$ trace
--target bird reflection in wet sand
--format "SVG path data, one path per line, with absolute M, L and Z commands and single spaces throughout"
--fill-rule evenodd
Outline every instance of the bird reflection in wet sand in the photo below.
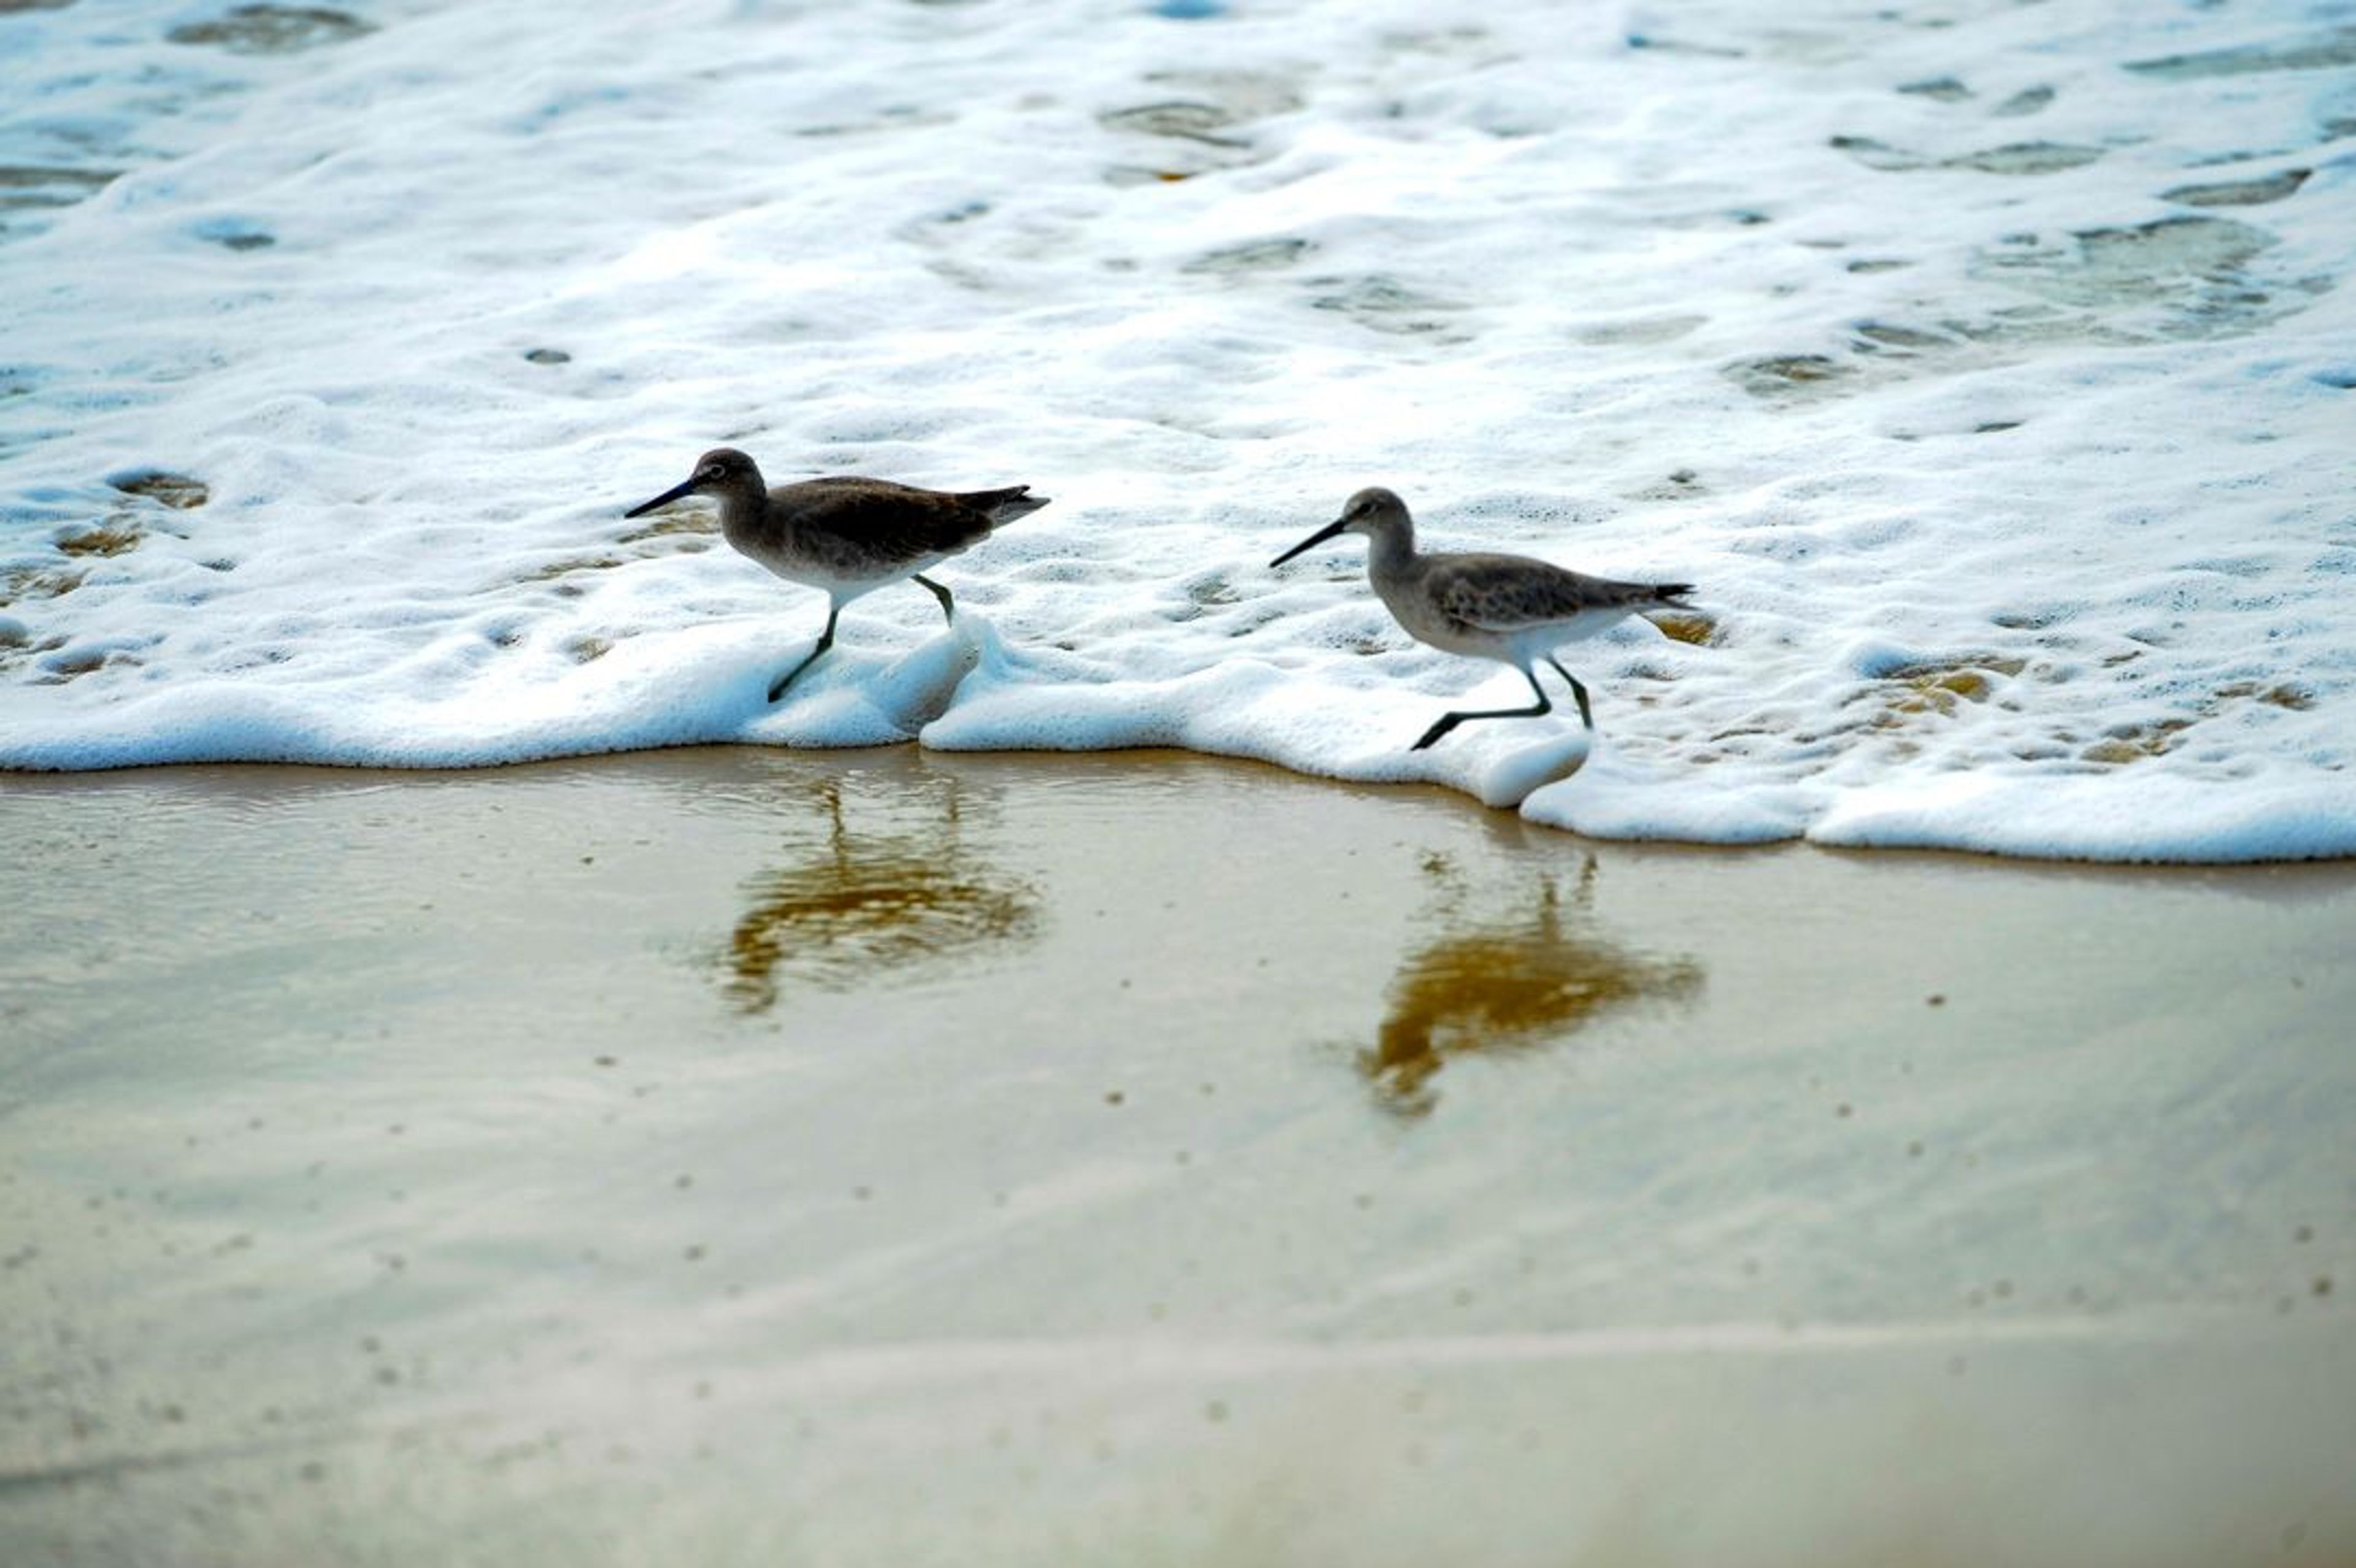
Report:
M 965 849 L 958 838 L 959 797 L 954 781 L 933 780 L 932 808 L 914 830 L 878 834 L 852 831 L 845 827 L 840 782 L 825 786 L 830 824 L 824 852 L 765 872 L 746 885 L 753 901 L 732 933 L 723 976 L 723 990 L 739 1012 L 762 1013 L 777 1003 L 781 973 L 823 988 L 845 990 L 877 982 L 911 966 L 948 961 L 988 946 L 1029 939 L 1041 926 L 1037 890 Z M 902 784 L 894 788 L 893 814 L 904 822 L 920 793 Z
M 1644 1000 L 1679 1000 L 1700 990 L 1704 970 L 1690 958 L 1652 958 L 1612 943 L 1591 930 L 1592 889 L 1598 868 L 1590 858 L 1580 872 L 1568 915 L 1554 877 L 1545 877 L 1535 907 L 1514 918 L 1467 926 L 1456 924 L 1453 895 L 1441 914 L 1451 933 L 1408 955 L 1395 978 L 1376 1049 L 1359 1053 L 1359 1065 L 1387 1107 L 1405 1116 L 1427 1115 L 1438 1100 L 1430 1082 L 1451 1056 L 1524 1050 L 1554 1043 L 1597 1019 Z M 1432 869 L 1443 880 L 1450 875 L 1443 863 Z

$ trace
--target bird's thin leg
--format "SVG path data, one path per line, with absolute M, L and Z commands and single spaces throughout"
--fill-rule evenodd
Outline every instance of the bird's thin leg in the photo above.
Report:
M 950 592 L 944 586 L 920 574 L 913 574 L 912 581 L 928 591 L 939 603 L 944 612 L 945 619 L 954 624 L 954 605 Z
M 1419 750 L 1431 746 L 1462 722 L 1472 720 L 1507 717 L 1526 717 L 1542 716 L 1551 711 L 1551 703 L 1531 671 L 1523 669 L 1537 699 L 1535 706 L 1529 708 L 1494 710 L 1453 711 L 1445 714 L 1430 727 L 1411 749 Z
M 815 645 L 806 657 L 776 681 L 769 689 L 768 699 L 771 703 L 776 702 L 794 680 L 831 646 L 841 606 L 830 602 L 829 615 L 824 628 Z
M 1547 663 L 1558 671 L 1569 684 L 1577 702 L 1583 727 L 1591 731 L 1593 728 L 1588 690 L 1550 655 L 1546 656 Z

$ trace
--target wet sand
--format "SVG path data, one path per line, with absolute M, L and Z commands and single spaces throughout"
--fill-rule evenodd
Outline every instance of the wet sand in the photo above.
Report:
M 0 780 L 0 1562 L 124 1563 L 2218 1563 L 2356 1562 L 2356 866 L 2148 871 L 1921 856 L 1590 844 L 1433 790 L 1355 788 L 1187 755 L 967 756 L 903 750 L 824 754 L 713 748 L 453 775 L 216 768 Z

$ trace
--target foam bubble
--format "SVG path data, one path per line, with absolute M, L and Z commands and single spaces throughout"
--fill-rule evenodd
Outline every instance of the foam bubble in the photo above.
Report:
M 2341 62 L 2263 43 L 2298 33 L 2304 7 L 2060 26 L 2033 9 L 1916 27 L 1904 16 L 1701 4 L 1626 27 L 1526 3 L 1440 31 L 1407 0 L 1248 8 L 878 12 L 712 9 L 648 30 L 627 7 L 417 4 L 263 44 L 114 29 L 85 5 L 17 15 L 0 165 L 64 172 L 0 198 L 0 293 L 12 311 L 0 395 L 0 766 L 74 769 L 238 756 L 365 765 L 475 764 L 686 741 L 1058 749 L 1172 744 L 1364 782 L 1427 781 L 1590 835 L 1937 845 L 2032 855 L 2223 859 L 2347 853 L 2356 807 L 2343 707 L 2356 663 L 2348 369 L 2356 207 L 2333 143 Z M 1354 540 L 1266 567 L 1366 483 L 1405 494 L 1430 546 L 1515 549 L 1608 575 L 1697 582 L 1700 615 L 1669 642 L 1637 628 L 1566 655 L 1596 698 L 1593 750 L 1565 716 L 1468 724 L 1426 753 L 1407 749 L 1442 709 L 1521 701 L 1518 677 L 1412 645 L 1371 599 Z M 766 687 L 816 635 L 824 605 L 736 557 L 689 513 L 621 517 L 719 441 L 752 450 L 774 480 L 851 470 L 948 487 L 1030 483 L 1055 503 L 941 569 L 966 617 L 948 634 L 925 594 L 891 588 L 850 607 L 835 651 L 775 710 Z

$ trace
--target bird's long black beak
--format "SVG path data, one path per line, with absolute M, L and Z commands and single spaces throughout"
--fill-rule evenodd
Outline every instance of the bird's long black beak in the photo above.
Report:
M 633 518 L 664 506 L 691 493 L 695 488 L 696 481 L 692 477 L 656 496 L 631 508 L 623 515 L 625 518 Z
M 1270 561 L 1270 568 L 1279 566 L 1308 549 L 1344 532 L 1344 519 L 1336 519 L 1295 545 Z

